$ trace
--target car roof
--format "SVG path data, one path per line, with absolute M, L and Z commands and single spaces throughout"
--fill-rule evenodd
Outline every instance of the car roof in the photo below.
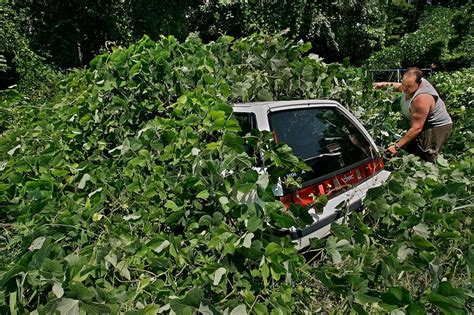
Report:
M 280 101 L 271 101 L 255 102 L 237 103 L 233 104 L 233 107 L 242 108 L 265 106 L 269 109 L 273 109 L 281 107 L 285 107 L 295 105 L 324 105 L 343 106 L 337 102 L 332 100 L 322 99 L 313 99 L 311 100 L 302 100 Z

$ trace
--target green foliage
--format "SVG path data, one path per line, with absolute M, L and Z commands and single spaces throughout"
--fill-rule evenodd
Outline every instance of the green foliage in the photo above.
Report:
M 388 184 L 370 192 L 366 202 L 368 215 L 353 214 L 348 225 L 333 226 L 333 237 L 315 241 L 306 256 L 313 254 L 312 261 L 297 253 L 288 237 L 276 237 L 271 228 L 305 225 L 297 207 L 287 209 L 273 197 L 272 188 L 281 174 L 306 168 L 288 146 L 274 143 L 273 134 L 253 132 L 242 137 L 230 106 L 232 102 L 275 99 L 331 98 L 343 101 L 377 133 L 384 121 L 376 114 L 387 107 L 387 125 L 396 128 L 396 117 L 387 106 L 392 100 L 380 91 L 373 91 L 362 71 L 339 64 L 326 64 L 314 55 L 306 55 L 311 45 L 286 40 L 282 34 L 271 36 L 260 34 L 236 40 L 226 35 L 207 45 L 194 35 L 181 44 L 173 37 L 162 37 L 157 43 L 146 37 L 135 44 L 96 57 L 87 70 L 73 72 L 61 85 L 60 97 L 36 104 L 10 89 L 1 104 L 3 133 L 0 137 L 0 227 L 4 233 L 0 237 L 0 313 L 28 313 L 36 310 L 39 314 L 164 313 L 188 314 L 228 312 L 232 314 L 316 312 L 386 312 L 398 310 L 415 313 L 441 311 L 465 314 L 472 297 L 472 159 L 468 152 L 449 162 L 440 158 L 435 166 L 406 156 L 393 162 L 392 167 L 399 170 Z M 255 171 L 256 157 L 245 154 L 244 143 L 262 153 L 263 173 Z M 455 83 L 465 78 L 461 73 L 452 78 Z M 449 94 L 452 86 L 439 89 Z
M 281 36 L 254 35 L 237 41 L 225 36 L 207 46 L 194 36 L 182 44 L 172 37 L 164 37 L 157 43 L 147 37 L 130 47 L 96 57 L 87 71 L 73 73 L 62 85 L 63 97 L 59 101 L 34 108 L 25 107 L 21 97 L 5 105 L 14 115 L 0 139 L 1 181 L 0 210 L 6 235 L 0 259 L 2 311 L 14 304 L 20 312 L 38 310 L 41 314 L 53 311 L 119 312 L 145 309 L 155 312 L 161 308 L 182 314 L 207 309 L 234 311 L 280 309 L 290 313 L 293 308 L 292 283 L 300 278 L 298 271 L 304 261 L 287 238 L 274 238 L 269 227 L 298 225 L 301 220 L 273 199 L 272 188 L 279 174 L 307 167 L 292 155 L 288 147 L 274 145 L 272 133 L 250 135 L 246 141 L 262 154 L 267 173 L 261 174 L 252 169 L 256 159 L 245 154 L 237 122 L 231 116 L 230 102 L 254 100 L 327 97 L 345 99 L 356 93 L 346 83 L 346 67 L 336 64 L 327 65 L 314 56 L 304 56 L 310 45 L 292 43 Z
M 25 15 L 21 25 L 21 33 L 29 39 L 32 50 L 45 57 L 47 61 L 63 69 L 85 65 L 98 53 L 114 45 L 127 45 L 145 35 L 158 40 L 160 35 L 172 35 L 182 41 L 192 32 L 198 32 L 205 41 L 216 40 L 222 33 L 237 37 L 247 36 L 255 32 L 276 33 L 287 29 L 289 36 L 297 40 L 310 41 L 314 47 L 314 51 L 329 61 L 340 61 L 348 56 L 356 65 L 367 57 L 383 43 L 385 14 L 378 2 L 373 0 L 355 1 L 271 1 L 180 1 L 176 2 L 148 1 L 129 1 L 119 0 L 107 1 L 78 0 L 62 2 L 26 1 L 8 1 L 7 6 Z
M 294 2 L 290 1 L 211 1 L 200 7 L 196 14 L 196 27 L 202 37 L 209 39 L 216 39 L 220 34 L 224 33 L 234 36 L 245 36 L 255 32 L 275 33 L 286 30 L 289 37 L 296 39 L 301 39 L 313 43 L 313 51 L 329 61 L 340 61 L 347 57 L 356 64 L 365 59 L 382 43 L 384 34 L 384 14 L 376 1 L 367 0 L 363 1 L 322 1 L 317 2 L 305 1 Z
M 394 0 L 388 2 L 384 7 L 384 11 L 387 16 L 386 21 L 386 36 L 384 45 L 388 47 L 393 45 L 397 45 L 405 34 L 415 32 L 418 26 L 418 21 L 422 11 L 417 9 L 417 7 L 413 4 L 403 0 Z
M 192 30 L 192 26 L 190 17 L 200 4 L 195 1 L 166 2 L 160 1 L 128 1 L 120 0 L 106 1 L 84 0 L 58 2 L 30 1 L 10 1 L 9 5 L 13 10 L 23 12 L 25 16 L 22 27 L 22 33 L 30 39 L 31 48 L 36 52 L 46 57 L 47 62 L 64 69 L 86 65 L 101 51 L 117 45 L 126 45 L 138 40 L 145 34 L 157 40 L 161 34 L 172 35 L 183 41 Z
M 454 131 L 447 144 L 446 152 L 453 152 L 453 154 L 460 152 L 466 152 L 474 146 L 474 122 L 472 118 L 474 114 L 474 69 L 470 68 L 465 70 L 449 73 L 438 73 L 430 79 L 445 102 L 453 121 Z
M 331 305 L 331 309 L 344 313 L 354 310 L 360 313 L 377 313 L 400 312 L 421 314 L 442 312 L 446 314 L 467 314 L 472 306 L 472 290 L 474 284 L 472 274 L 472 211 L 473 205 L 472 192 L 472 154 L 450 165 L 442 156 L 435 164 L 423 162 L 412 156 L 394 159 L 391 164 L 397 171 L 384 186 L 370 190 L 366 199 L 367 215 L 353 214 L 348 225 L 333 225 L 333 236 L 329 237 L 324 248 L 315 241 L 313 247 L 319 254 L 320 259 L 313 262 L 309 272 L 316 277 L 305 292 L 309 296 L 319 294 L 321 308 Z M 327 291 L 321 295 L 319 281 L 323 284 Z
M 455 31 L 449 43 L 450 51 L 444 55 L 441 62 L 445 69 L 460 69 L 458 68 L 473 66 L 474 60 L 474 21 L 472 17 L 474 13 L 474 5 L 471 3 L 470 5 L 466 5 L 463 9 L 457 11 L 453 19 L 453 26 Z
M 443 8 L 436 8 L 425 12 L 421 19 L 419 29 L 412 33 L 406 34 L 397 45 L 390 46 L 372 55 L 368 60 L 368 64 L 369 68 L 389 69 L 393 68 L 404 67 L 411 65 L 418 65 L 422 67 L 430 66 L 432 63 L 439 64 L 443 55 L 447 53 L 449 41 L 454 32 L 452 25 L 454 14 L 451 9 Z
M 373 0 L 355 1 L 351 0 L 325 1 L 226 1 L 221 0 L 164 2 L 160 1 L 134 1 L 116 0 L 110 1 L 77 0 L 60 2 L 36 1 L 3 1 L 2 8 L 21 16 L 21 22 L 15 25 L 14 30 L 28 39 L 30 49 L 50 63 L 63 69 L 86 65 L 100 52 L 107 51 L 113 46 L 128 45 L 146 35 L 156 40 L 162 35 L 172 35 L 182 41 L 192 32 L 197 32 L 205 42 L 215 40 L 223 34 L 239 37 L 247 36 L 255 32 L 276 33 L 286 30 L 292 39 L 312 42 L 313 51 L 328 61 L 341 61 L 348 56 L 354 65 L 361 65 L 373 52 L 407 41 L 407 45 L 397 54 L 398 58 L 391 63 L 394 51 L 382 52 L 374 57 L 371 64 L 380 67 L 389 67 L 416 62 L 439 63 L 450 70 L 471 65 L 472 61 L 472 4 L 467 1 L 432 1 L 433 5 L 427 5 L 425 0 L 410 1 L 398 0 L 380 2 Z M 455 16 L 450 22 L 439 26 L 446 18 L 436 13 L 433 19 L 436 28 L 421 26 L 422 30 L 416 31 L 421 23 L 419 17 L 430 15 L 433 8 L 455 11 Z M 406 53 L 405 48 L 414 49 L 413 54 L 406 61 L 402 55 Z M 16 19 L 8 12 L 1 17 L 11 22 Z M 445 30 L 449 31 L 449 51 L 445 51 L 446 35 Z M 12 36 L 11 28 L 2 27 L 6 36 Z M 9 78 L 9 86 L 19 79 L 14 76 Z M 432 31 L 441 37 L 440 42 L 433 36 Z M 5 55 L 7 60 L 12 59 L 11 55 Z M 414 42 L 418 44 L 414 48 L 410 45 Z M 431 59 L 425 61 L 421 55 Z M 440 59 L 439 51 L 443 52 Z
M 22 16 L 6 6 L 0 6 L 0 26 L 2 30 L 0 34 L 0 89 L 5 89 L 10 85 L 17 84 L 20 91 L 25 92 L 34 97 L 50 93 L 55 89 L 58 79 L 58 74 L 50 67 L 44 64 L 44 59 L 30 49 L 28 40 L 20 31 L 20 27 L 23 23 Z

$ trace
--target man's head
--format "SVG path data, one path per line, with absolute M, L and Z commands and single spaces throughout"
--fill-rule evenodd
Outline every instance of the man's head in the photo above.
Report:
M 405 94 L 410 95 L 414 94 L 420 86 L 423 73 L 422 72 L 418 67 L 409 67 L 403 76 L 402 81 L 402 89 Z

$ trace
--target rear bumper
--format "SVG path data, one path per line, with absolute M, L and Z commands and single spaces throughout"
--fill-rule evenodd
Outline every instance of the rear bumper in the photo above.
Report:
M 313 216 L 314 222 L 310 225 L 303 229 L 293 228 L 285 231 L 285 234 L 289 235 L 294 242 L 297 249 L 299 250 L 310 245 L 310 238 L 322 238 L 326 236 L 330 233 L 330 227 L 333 222 L 341 223 L 347 215 L 353 211 L 360 211 L 363 207 L 363 201 L 369 189 L 380 185 L 386 181 L 390 175 L 390 171 L 382 170 L 362 183 L 347 191 L 329 200 L 322 213 L 319 214 L 315 213 L 314 209 L 309 209 L 310 214 Z M 338 205 L 343 204 L 342 208 Z

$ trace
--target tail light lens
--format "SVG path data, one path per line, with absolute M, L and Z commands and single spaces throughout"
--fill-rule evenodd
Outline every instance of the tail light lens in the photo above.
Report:
M 303 188 L 295 192 L 280 197 L 280 200 L 288 209 L 292 203 L 299 204 L 303 206 L 309 206 L 313 204 L 316 197 L 322 195 L 332 195 L 356 185 L 374 175 L 383 169 L 384 165 L 382 158 L 377 158 L 356 167 L 346 172 L 334 176 L 330 178 Z

